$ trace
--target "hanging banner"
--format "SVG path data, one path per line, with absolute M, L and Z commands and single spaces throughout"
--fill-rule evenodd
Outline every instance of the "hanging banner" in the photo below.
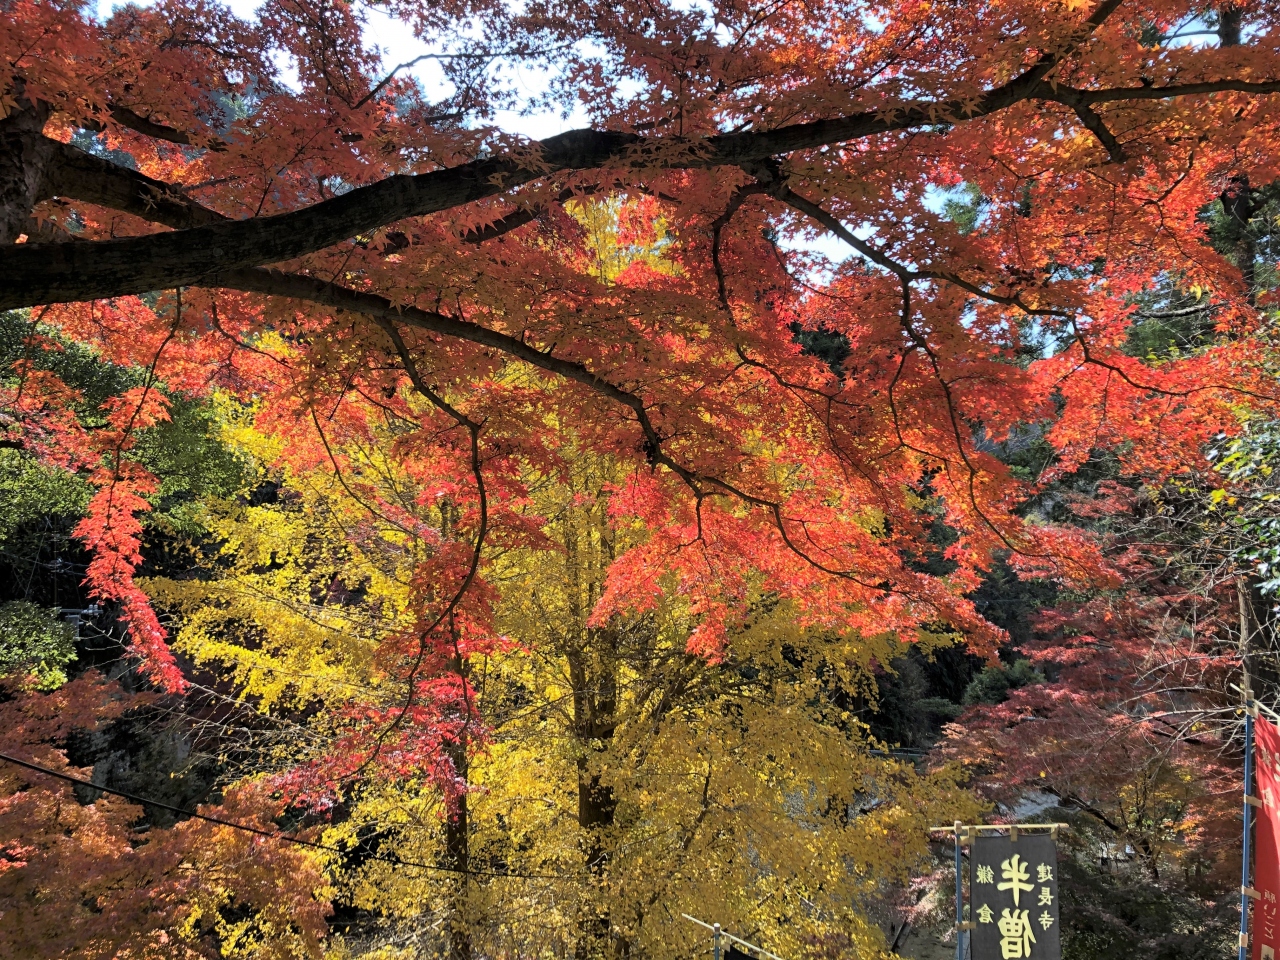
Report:
M 1015 842 L 1009 836 L 979 835 L 973 841 L 970 852 L 970 888 L 971 960 L 1061 960 L 1056 844 L 1050 834 L 1020 832 Z
M 1259 894 L 1253 905 L 1252 942 L 1252 960 L 1275 960 L 1280 949 L 1280 928 L 1277 899 L 1280 894 L 1280 851 L 1277 846 L 1277 838 L 1280 834 L 1280 730 L 1264 716 L 1254 719 L 1255 763 L 1255 795 L 1261 799 L 1262 806 L 1255 809 L 1254 860 L 1253 887 Z

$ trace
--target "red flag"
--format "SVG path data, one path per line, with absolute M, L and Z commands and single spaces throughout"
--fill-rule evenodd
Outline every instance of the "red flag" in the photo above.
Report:
M 1260 894 L 1254 905 L 1252 931 L 1252 960 L 1275 960 L 1280 949 L 1280 850 L 1277 846 L 1277 839 L 1280 835 L 1280 728 L 1260 715 L 1254 722 L 1255 760 L 1255 792 L 1262 800 L 1262 807 L 1255 808 L 1256 826 L 1254 837 L 1255 858 L 1253 886 Z

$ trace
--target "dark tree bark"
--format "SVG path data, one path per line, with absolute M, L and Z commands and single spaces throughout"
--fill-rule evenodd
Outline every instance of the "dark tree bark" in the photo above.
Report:
M 457 873 L 452 881 L 450 912 L 448 919 L 449 960 L 471 960 L 473 952 L 471 937 L 472 922 L 470 841 L 467 785 L 469 781 L 469 752 L 473 719 L 472 703 L 469 692 L 464 695 L 456 738 L 445 743 L 444 751 L 452 766 L 455 778 L 462 786 L 455 796 L 448 799 L 445 822 L 445 855 L 448 866 Z M 449 668 L 466 686 L 469 682 L 470 672 L 468 661 L 461 653 L 456 623 L 450 618 L 450 628 L 454 652 L 450 660 Z
M 1256 197 L 1246 172 L 1233 177 L 1229 187 L 1220 195 L 1230 232 L 1230 255 L 1241 272 L 1243 286 L 1250 304 L 1256 304 L 1256 242 L 1249 225 L 1255 212 Z M 1218 33 L 1220 46 L 1224 48 L 1241 45 L 1243 11 L 1234 5 L 1225 5 L 1218 10 Z
M 1256 212 L 1256 191 L 1251 187 L 1247 174 L 1239 174 L 1233 178 L 1229 187 L 1221 196 L 1224 211 L 1229 227 L 1230 256 L 1241 272 L 1241 281 L 1250 305 L 1256 305 L 1256 274 L 1257 244 L 1250 225 L 1251 220 Z
M 47 104 L 24 104 L 0 121 L 0 244 L 15 244 L 20 235 L 27 232 L 27 224 L 34 206 L 45 197 L 46 173 L 56 141 L 43 137 L 42 131 L 51 111 Z M 18 85 L 16 98 L 21 102 L 22 87 Z
M 600 883 L 604 883 L 611 856 L 609 832 L 614 827 L 617 803 L 614 791 L 595 768 L 592 757 L 607 751 L 616 730 L 618 701 L 617 675 L 618 637 L 616 631 L 605 629 L 587 631 L 585 648 L 569 650 L 567 654 L 574 709 L 574 734 L 579 750 L 577 762 L 578 817 L 584 860 L 588 870 Z M 586 904 L 574 960 L 599 960 L 626 956 L 627 943 L 614 935 L 612 919 L 607 909 L 595 904 Z
M 8 280 L 0 292 L 0 309 L 107 298 L 181 286 L 217 286 L 228 271 L 289 261 L 409 217 L 429 215 L 497 195 L 552 173 L 647 165 L 656 169 L 706 169 L 724 165 L 754 168 L 760 161 L 779 158 L 789 153 L 933 123 L 947 115 L 956 123 L 981 118 L 1028 99 L 1062 103 L 1075 111 L 1101 103 L 1160 99 L 1232 90 L 1259 95 L 1280 92 L 1280 81 L 1227 81 L 1085 91 L 1041 82 L 1051 63 L 987 94 L 976 103 L 946 102 L 922 105 L 890 120 L 870 112 L 765 131 L 727 134 L 698 141 L 655 141 L 612 131 L 575 130 L 540 142 L 541 163 L 533 169 L 510 157 L 489 158 L 427 174 L 395 176 L 289 213 L 195 226 L 171 233 L 71 244 L 0 244 L 0 273 Z M 0 212 L 12 225 L 20 209 L 24 222 L 38 196 L 46 144 L 28 130 L 7 146 L 6 192 Z
M 1220 45 L 1224 47 L 1239 45 L 1241 41 L 1241 32 L 1243 13 L 1241 9 L 1232 5 L 1226 5 L 1219 9 L 1218 24 L 1218 33 Z
M 471 960 L 472 952 L 469 903 L 470 876 L 468 797 L 463 791 L 455 800 L 446 816 L 446 858 L 450 867 L 461 872 L 454 880 L 454 900 L 449 927 L 450 960 Z M 445 750 L 453 765 L 456 775 L 465 782 L 470 774 L 466 740 L 461 740 Z

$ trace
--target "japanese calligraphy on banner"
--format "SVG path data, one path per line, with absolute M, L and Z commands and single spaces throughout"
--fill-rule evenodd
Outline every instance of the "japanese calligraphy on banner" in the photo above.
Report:
M 1280 834 L 1280 732 L 1274 724 L 1260 716 L 1254 722 L 1255 758 L 1255 792 L 1262 800 L 1261 808 L 1256 809 L 1255 850 L 1253 885 L 1260 895 L 1253 903 L 1252 930 L 1252 960 L 1274 960 L 1280 950 L 1280 928 L 1277 899 L 1280 894 L 1280 853 L 1277 846 L 1277 838 Z
M 1061 960 L 1056 847 L 1049 834 L 1020 833 L 1016 842 L 1008 836 L 976 836 L 971 848 L 970 920 L 973 924 L 971 939 L 971 960 Z

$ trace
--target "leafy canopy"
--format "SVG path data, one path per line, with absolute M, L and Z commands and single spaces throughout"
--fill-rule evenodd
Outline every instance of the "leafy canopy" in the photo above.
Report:
M 0 25 L 0 308 L 5 314 L 0 437 L 22 483 L 43 483 L 74 507 L 88 593 L 128 628 L 123 651 L 145 681 L 172 697 L 198 689 L 197 666 L 227 677 L 235 703 L 284 726 L 252 768 L 271 779 L 230 797 L 250 817 L 313 816 L 359 856 L 420 822 L 454 880 L 435 887 L 459 959 L 489 889 L 476 893 L 472 856 L 504 879 L 517 855 L 586 873 L 593 892 L 561 927 L 586 956 L 672 942 L 648 901 L 658 889 L 609 872 L 678 873 L 711 820 L 762 858 L 749 863 L 718 850 L 726 888 L 799 904 L 830 896 L 863 945 L 877 945 L 866 905 L 892 872 L 881 850 L 915 863 L 922 810 L 970 809 L 947 784 L 877 759 L 847 705 L 911 643 L 933 651 L 958 640 L 993 665 L 1008 635 L 978 609 L 976 593 L 994 568 L 1080 592 L 1119 590 L 1131 564 L 1042 504 L 1105 449 L 1113 476 L 1157 485 L 1205 472 L 1208 441 L 1253 416 L 1274 417 L 1278 393 L 1256 258 L 1207 246 L 1206 208 L 1236 211 L 1277 173 L 1280 12 L 1261 1 L 1213 10 L 1187 0 L 1013 0 L 997 3 L 553 3 L 267 0 L 252 21 L 203 0 L 120 7 L 100 19 L 86 3 L 12 0 Z M 282 954 L 317 952 L 326 892 L 298 894 L 296 927 L 274 915 L 270 878 L 255 873 L 223 888 L 195 876 L 147 933 L 175 931 L 207 951 L 271 941 Z M 398 20 L 440 67 L 445 83 L 424 85 L 383 60 L 363 28 L 374 14 Z M 493 123 L 500 110 L 582 105 L 591 127 L 529 143 Z M 1159 766 L 1135 786 L 1107 768 L 1105 789 L 1181 812 L 1200 799 L 1177 766 Z M 195 541 L 191 566 L 148 579 L 148 537 L 162 528 Z M 821 824 L 840 856 L 816 866 L 780 853 L 798 824 Z M 505 759 L 556 800 L 499 811 Z M 1142 315 L 1183 309 L 1189 293 L 1202 315 L 1173 347 Z M 129 829 L 95 810 L 70 834 L 76 850 L 97 830 L 123 853 Z M 15 781 L 5 802 L 33 823 L 53 801 Z M 750 735 L 807 749 L 773 749 L 752 769 L 738 763 Z M 523 94 L 517 67 L 552 69 L 546 96 Z M 1030 682 L 999 705 L 993 724 L 1049 690 Z M 1247 216 L 1231 250 L 1271 249 Z M 1021 445 L 1045 452 L 1034 471 L 998 455 Z M 275 869 L 314 878 L 318 860 L 281 856 Z M 580 694 L 595 706 L 558 719 L 550 701 Z M 377 876 L 345 893 L 357 910 L 376 902 Z M 812 252 L 820 232 L 850 254 L 837 263 Z M 1105 727 L 1109 705 L 1092 693 L 1080 706 Z M 1164 826 L 1142 832 L 1156 853 L 1174 843 Z M 1084 749 L 1097 738 L 1074 726 L 1062 738 Z M 519 893 L 530 912 L 563 897 Z M 57 736 L 29 739 L 58 764 Z M 156 871 L 184 853 L 155 845 Z M 753 922 L 747 896 L 723 908 Z M 973 747 L 991 761 L 998 728 Z

